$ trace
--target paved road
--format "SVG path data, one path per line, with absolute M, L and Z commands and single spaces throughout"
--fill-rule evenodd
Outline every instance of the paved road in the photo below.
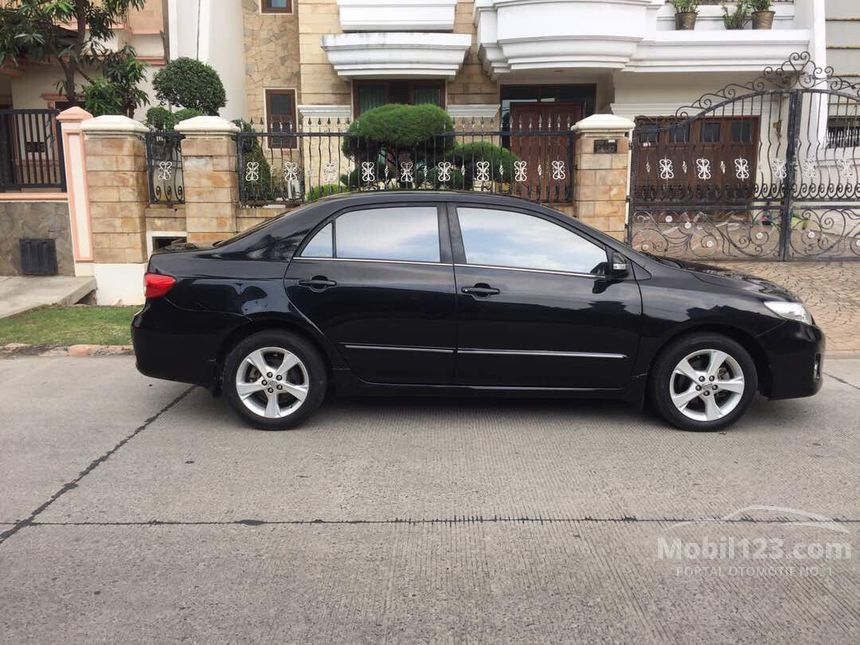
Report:
M 330 402 L 305 428 L 287 433 L 249 431 L 205 392 L 138 376 L 129 357 L 107 358 L 21 358 L 0 361 L 0 643 L 190 642 L 563 642 L 578 641 L 657 642 L 856 643 L 860 638 L 860 432 L 860 360 L 830 360 L 824 391 L 814 399 L 755 404 L 745 423 L 727 432 L 701 435 L 682 433 L 611 403 L 389 400 Z

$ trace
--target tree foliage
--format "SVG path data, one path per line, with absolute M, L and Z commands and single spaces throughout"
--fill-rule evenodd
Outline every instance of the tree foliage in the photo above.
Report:
M 200 111 L 206 115 L 217 115 L 219 109 L 226 105 L 226 94 L 222 81 L 214 68 L 197 60 L 185 57 L 180 57 L 170 62 L 155 74 L 153 81 L 153 87 L 160 102 Z
M 102 68 L 103 76 L 84 87 L 85 108 L 96 117 L 105 114 L 123 114 L 131 119 L 138 107 L 149 103 L 149 99 L 145 91 L 141 90 L 138 85 L 144 78 L 146 64 L 136 58 L 134 49 L 126 45 L 122 50 L 109 54 L 105 59 Z
M 0 65 L 11 63 L 17 65 L 26 60 L 44 61 L 56 59 L 63 70 L 64 78 L 56 84 L 69 102 L 76 102 L 78 97 L 78 76 L 92 84 L 97 82 L 87 70 L 100 67 L 113 52 L 105 45 L 113 36 L 113 26 L 122 20 L 130 9 L 143 9 L 146 0 L 18 0 L 13 3 L 4 3 L 0 10 Z M 104 94 L 106 88 L 102 82 L 95 92 Z

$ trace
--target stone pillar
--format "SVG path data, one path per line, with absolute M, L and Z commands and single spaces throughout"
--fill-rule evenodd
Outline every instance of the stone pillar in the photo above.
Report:
M 627 198 L 629 186 L 629 135 L 635 126 L 632 121 L 614 115 L 596 114 L 579 121 L 572 128 L 575 133 L 575 157 L 574 198 L 575 214 L 578 219 L 607 233 L 620 240 L 624 240 L 627 211 Z
M 182 121 L 174 128 L 185 136 L 182 143 L 183 171 L 187 238 L 189 242 L 209 243 L 224 239 L 237 232 L 236 215 L 239 195 L 238 187 L 236 134 L 240 130 L 235 124 L 215 116 L 201 116 Z
M 139 122 L 120 115 L 107 115 L 84 121 L 81 126 L 85 143 L 87 187 L 92 227 L 93 253 L 93 273 L 97 281 L 97 299 L 100 304 L 138 304 L 143 302 L 142 278 L 147 260 L 145 212 L 149 200 L 146 178 L 146 157 L 144 136 L 149 130 Z
M 61 123 L 62 143 L 66 181 L 74 266 L 74 274 L 80 276 L 93 276 L 93 264 L 94 258 L 91 219 L 88 192 L 88 184 L 84 140 L 81 127 L 83 122 L 92 119 L 92 115 L 79 107 L 72 107 L 60 113 L 56 120 Z

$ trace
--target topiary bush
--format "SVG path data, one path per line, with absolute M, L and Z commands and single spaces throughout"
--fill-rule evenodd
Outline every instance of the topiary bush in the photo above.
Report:
M 437 106 L 429 104 L 415 105 L 389 104 L 365 112 L 349 126 L 342 147 L 344 154 L 354 160 L 357 169 L 364 162 L 373 161 L 377 166 L 376 179 L 381 180 L 386 167 L 392 180 L 398 178 L 398 164 L 403 161 L 411 161 L 416 168 L 422 165 L 431 165 L 450 154 L 453 148 L 454 140 L 452 134 L 454 127 L 453 120 L 446 112 Z M 361 176 L 355 170 L 349 177 L 349 186 L 359 185 L 353 178 L 360 180 Z
M 191 58 L 181 57 L 169 62 L 153 76 L 153 87 L 160 102 L 200 111 L 206 115 L 217 115 L 219 109 L 226 105 L 226 93 L 218 73 L 211 66 Z
M 489 181 L 509 181 L 513 174 L 514 163 L 520 159 L 508 149 L 483 141 L 477 141 L 457 145 L 454 149 L 452 156 L 456 166 L 463 169 L 464 188 L 472 189 L 479 174 L 478 164 L 483 161 L 488 162 Z
M 176 124 L 184 120 L 197 116 L 203 116 L 202 112 L 194 109 L 186 108 L 173 112 L 162 106 L 158 106 L 147 109 L 145 124 L 156 130 L 173 130 Z

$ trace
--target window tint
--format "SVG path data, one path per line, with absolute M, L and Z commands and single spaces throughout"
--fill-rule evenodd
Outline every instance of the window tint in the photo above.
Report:
M 601 273 L 605 267 L 606 255 L 604 249 L 570 231 L 544 219 L 516 212 L 473 208 L 458 208 L 458 214 L 464 245 L 467 263 L 472 264 L 580 273 Z
M 316 257 L 329 258 L 333 257 L 333 225 L 329 223 L 317 233 L 305 247 L 301 255 L 304 257 Z
M 435 206 L 369 209 L 349 212 L 335 219 L 335 230 L 336 258 L 419 261 L 440 262 L 440 249 L 437 210 Z

